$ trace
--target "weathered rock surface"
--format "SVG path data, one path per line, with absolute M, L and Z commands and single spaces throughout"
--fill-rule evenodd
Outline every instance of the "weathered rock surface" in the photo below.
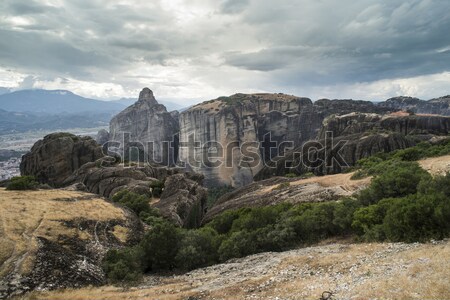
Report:
M 335 201 L 345 196 L 349 196 L 367 186 L 370 182 L 370 178 L 358 180 L 351 180 L 353 173 L 340 174 L 307 178 L 301 177 L 294 178 L 278 177 L 273 177 L 269 179 L 258 181 L 226 194 L 219 198 L 212 208 L 209 209 L 203 219 L 203 223 L 207 223 L 220 214 L 228 210 L 246 207 L 260 207 L 273 205 L 281 203 L 290 203 L 295 204 L 309 202 L 318 202 Z
M 164 182 L 164 190 L 159 200 L 150 203 L 160 210 L 161 214 L 173 221 L 176 225 L 187 227 L 195 227 L 200 224 L 204 214 L 207 195 L 206 189 L 202 187 L 203 176 L 199 174 L 189 173 L 184 172 L 180 169 L 157 166 L 147 164 L 140 166 L 125 166 L 109 161 L 109 158 L 103 158 L 96 162 L 86 164 L 78 170 L 64 182 L 64 185 L 71 186 L 78 184 L 77 189 L 82 189 L 109 198 L 118 192 L 125 189 L 143 195 L 151 195 L 151 191 L 150 184 L 156 180 Z
M 136 244 L 142 236 L 143 228 L 138 218 L 131 212 L 115 205 L 93 194 L 72 191 L 58 190 L 18 191 L 6 191 L 0 188 L 0 213 L 2 220 L 0 235 L 1 252 L 0 277 L 0 299 L 10 296 L 19 295 L 32 290 L 50 290 L 60 288 L 77 288 L 88 285 L 95 286 L 106 284 L 105 276 L 101 266 L 101 261 L 108 250 Z
M 313 104 L 311 99 L 281 94 L 237 94 L 230 97 L 223 97 L 196 105 L 180 114 L 180 141 L 184 143 L 180 149 L 180 160 L 188 163 L 196 172 L 201 172 L 206 176 L 206 185 L 223 185 L 242 186 L 252 182 L 252 177 L 263 167 L 263 162 L 281 153 L 277 148 L 281 143 L 289 141 L 294 147 L 317 137 L 324 118 L 332 114 L 346 114 L 354 111 L 371 112 L 386 112 L 390 109 L 379 107 L 368 101 L 334 100 L 322 99 Z M 261 163 L 251 164 L 242 160 L 245 150 L 241 150 L 244 145 L 251 146 L 247 150 L 256 154 L 251 156 Z M 204 158 L 210 157 L 214 163 L 216 157 L 223 157 L 223 163 L 218 167 L 208 165 L 208 160 Z M 213 145 L 209 142 L 218 142 L 220 146 Z
M 277 158 L 267 164 L 253 179 L 261 180 L 276 176 L 282 176 L 289 173 L 303 174 L 307 172 L 312 172 L 317 175 L 340 173 L 348 167 L 355 165 L 357 161 L 380 152 L 389 152 L 414 146 L 419 142 L 429 140 L 437 136 L 448 136 L 450 129 L 450 117 L 436 116 L 393 116 L 372 114 L 353 113 L 341 116 L 332 116 L 326 119 L 318 137 L 317 144 L 306 145 L 285 153 L 285 155 Z M 333 160 L 337 155 L 336 150 L 344 163 L 340 163 Z M 327 132 L 333 134 L 333 139 L 329 138 L 327 143 L 325 137 Z M 341 142 L 346 144 L 341 148 L 334 147 Z M 318 163 L 308 163 L 316 160 Z M 318 148 L 317 152 L 314 148 Z
M 86 163 L 94 161 L 104 156 L 101 148 L 91 137 L 81 137 L 66 133 L 54 133 L 44 137 L 44 139 L 40 140 L 34 144 L 30 152 L 24 155 L 21 162 L 20 169 L 22 175 L 31 175 L 36 177 L 39 182 L 46 183 L 56 187 L 61 186 L 65 179 Z
M 125 149 L 125 153 L 132 145 L 126 146 L 126 140 L 124 143 L 124 134 L 129 134 L 130 142 L 139 142 L 142 146 L 140 149 L 141 155 L 145 155 L 149 161 L 160 163 L 167 165 L 173 164 L 177 158 L 175 153 L 169 149 L 168 145 L 172 145 L 175 150 L 177 147 L 177 139 L 175 135 L 179 132 L 178 120 L 170 113 L 166 109 L 164 105 L 158 103 L 150 89 L 144 88 L 140 93 L 138 101 L 121 112 L 112 119 L 110 123 L 110 140 L 122 143 L 120 149 Z M 123 157 L 127 160 L 131 160 L 128 154 L 128 157 Z M 153 142 L 153 147 L 148 144 Z M 139 158 L 143 160 L 144 156 Z
M 332 116 L 324 120 L 318 139 L 325 138 L 325 132 L 332 132 L 334 137 L 344 136 L 359 133 L 382 132 L 396 132 L 405 135 L 418 135 L 423 134 L 446 135 L 450 132 L 450 117 L 446 117 L 435 115 L 426 116 L 420 115 L 399 116 L 391 115 L 368 114 L 355 112 L 349 114 L 337 116 Z
M 398 110 L 409 111 L 419 114 L 434 114 L 450 116 L 450 95 L 449 95 L 438 98 L 432 99 L 427 101 L 416 98 L 408 97 L 397 97 L 391 98 L 379 104 L 380 108 L 381 107 Z
M 159 209 L 162 215 L 174 221 L 178 225 L 182 227 L 193 228 L 199 227 L 206 210 L 207 190 L 198 182 L 190 179 L 183 173 L 170 176 L 165 180 L 164 191 L 159 201 L 154 206 Z
M 103 145 L 109 141 L 110 136 L 108 131 L 104 129 L 100 129 L 102 130 L 99 130 L 96 137 L 96 141 L 99 145 Z

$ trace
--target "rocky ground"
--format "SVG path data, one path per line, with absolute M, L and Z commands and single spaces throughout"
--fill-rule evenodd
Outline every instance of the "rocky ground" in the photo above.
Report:
M 326 244 L 279 253 L 264 253 L 193 271 L 184 275 L 164 277 L 160 276 L 148 276 L 140 286 L 132 288 L 114 287 L 89 288 L 77 290 L 68 290 L 30 294 L 28 299 L 205 299 L 319 299 L 325 290 L 333 293 L 332 299 L 448 299 L 450 295 L 450 240 L 436 242 L 432 241 L 426 244 L 409 244 L 397 243 L 375 244 L 352 244 L 345 241 L 330 241 Z
M 57 287 L 78 287 L 88 285 L 100 285 L 106 283 L 100 264 L 103 255 L 110 249 L 132 244 L 139 240 L 142 231 L 141 224 L 134 215 L 128 211 L 116 206 L 93 194 L 64 190 L 8 191 L 0 188 L 0 299 L 32 290 L 45 290 Z
M 310 178 L 304 178 L 300 177 L 296 178 L 276 177 L 261 181 L 255 182 L 247 186 L 241 188 L 232 193 L 226 195 L 218 200 L 216 204 L 208 211 L 203 221 L 207 222 L 224 211 L 244 207 L 266 206 L 286 202 L 296 204 L 306 202 L 315 202 L 334 201 L 346 196 L 350 196 L 370 184 L 371 178 L 366 178 L 358 180 L 351 180 L 353 173 L 345 173 L 325 176 L 314 176 Z

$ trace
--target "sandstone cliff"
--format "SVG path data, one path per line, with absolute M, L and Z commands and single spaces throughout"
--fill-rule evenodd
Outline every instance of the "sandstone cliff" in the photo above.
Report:
M 110 140 L 118 142 L 122 144 L 120 148 L 125 147 L 125 152 L 130 148 L 124 145 L 124 132 L 130 135 L 130 142 L 139 142 L 144 146 L 140 148 L 141 155 L 145 155 L 149 161 L 161 162 L 166 165 L 173 164 L 176 160 L 176 154 L 164 145 L 168 143 L 175 142 L 175 148 L 177 148 L 177 141 L 175 135 L 179 132 L 178 121 L 166 109 L 164 105 L 158 103 L 150 89 L 144 88 L 140 93 L 138 101 L 111 119 L 109 136 Z M 129 156 L 123 158 L 131 161 Z M 153 142 L 153 147 L 148 144 Z M 143 161 L 143 156 L 139 158 Z
M 39 141 L 34 144 L 30 152 L 24 155 L 20 166 L 21 174 L 35 176 L 39 182 L 46 183 L 57 187 L 62 185 L 63 181 L 79 168 L 86 163 L 91 162 L 103 157 L 101 148 L 91 137 L 80 137 L 67 133 L 54 133 L 44 137 L 44 139 Z
M 332 114 L 346 114 L 354 111 L 386 113 L 390 108 L 379 107 L 369 101 L 337 100 L 322 99 L 313 104 L 311 99 L 281 94 L 237 94 L 229 97 L 223 97 L 202 103 L 191 108 L 180 115 L 180 160 L 186 162 L 196 171 L 205 175 L 207 185 L 222 185 L 243 186 L 252 182 L 254 175 L 262 169 L 263 163 L 283 152 L 284 147 L 276 148 L 284 142 L 292 142 L 292 146 L 298 146 L 305 142 L 316 138 L 319 133 L 324 118 Z M 254 145 L 248 151 L 256 153 L 259 164 L 253 164 L 242 160 L 243 156 L 250 156 L 242 149 L 243 145 Z M 221 157 L 223 162 L 219 167 L 207 165 L 205 157 Z M 220 145 L 210 144 L 217 141 Z
M 302 174 L 308 172 L 312 172 L 318 175 L 330 174 L 342 172 L 346 167 L 355 165 L 358 160 L 380 152 L 389 152 L 414 146 L 419 142 L 429 140 L 436 136 L 447 136 L 450 131 L 450 117 L 438 116 L 404 116 L 352 113 L 347 115 L 337 116 L 331 116 L 324 121 L 317 140 L 322 148 L 315 150 L 316 144 L 311 145 L 312 152 L 308 152 L 309 147 L 298 147 L 269 163 L 253 178 L 259 180 L 291 173 Z M 345 164 L 333 162 L 333 147 L 340 142 L 346 144 L 338 150 Z M 327 133 L 333 135 L 332 144 L 330 138 L 328 144 L 325 140 Z M 304 163 L 317 160 L 322 163 L 316 165 Z

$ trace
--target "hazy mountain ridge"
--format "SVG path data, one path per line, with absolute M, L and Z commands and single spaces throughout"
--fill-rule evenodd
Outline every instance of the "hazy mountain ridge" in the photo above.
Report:
M 83 97 L 67 90 L 44 90 L 40 89 L 24 90 L 11 92 L 11 89 L 0 87 L 0 134 L 4 134 L 25 132 L 31 130 L 61 130 L 79 127 L 81 123 L 85 128 L 107 125 L 113 116 L 136 102 L 138 99 L 130 98 L 123 98 L 119 100 L 107 101 L 97 100 Z M 177 110 L 182 110 L 183 106 L 172 102 L 164 100 L 160 103 L 166 106 L 168 111 Z
M 66 90 L 22 90 L 0 95 L 0 108 L 8 111 L 25 112 L 41 113 L 56 114 L 65 112 L 70 113 L 93 112 L 97 112 L 101 111 L 106 112 L 118 112 L 124 108 L 124 105 L 117 103 L 86 98 L 80 96 Z

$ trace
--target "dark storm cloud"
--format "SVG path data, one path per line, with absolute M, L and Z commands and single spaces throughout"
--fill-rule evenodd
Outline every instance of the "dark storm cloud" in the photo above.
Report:
M 437 50 L 450 44 L 450 36 L 448 32 L 450 25 L 450 1 L 392 1 L 384 4 L 374 1 L 362 1 L 354 5 L 347 1 L 340 1 L 338 6 L 332 6 L 327 10 L 324 3 L 331 4 L 326 1 L 317 1 L 309 6 L 303 5 L 307 1 L 297 1 L 297 7 L 292 0 L 289 4 L 279 6 L 272 12 L 270 3 L 263 1 L 258 3 L 259 10 L 249 9 L 242 20 L 254 24 L 259 24 L 262 30 L 256 35 L 272 45 L 255 52 L 236 52 L 224 55 L 225 62 L 230 65 L 249 70 L 268 71 L 287 69 L 282 79 L 290 78 L 295 84 L 302 80 L 319 80 L 326 83 L 348 81 L 371 81 L 385 78 L 404 77 L 442 72 L 450 70 L 450 56 Z M 341 7 L 345 7 L 347 11 L 342 11 Z
M 62 39 L 57 37 L 47 36 L 32 32 L 28 32 L 0 30 L 0 55 L 2 62 L 7 65 L 19 68 L 28 68 L 45 72 L 67 74 L 74 76 L 89 76 L 86 70 L 91 66 L 102 67 L 106 68 L 114 64 L 115 60 L 113 58 L 99 54 L 93 51 L 86 51 L 79 49 Z
M 31 0 L 25 2 L 17 1 L 7 3 L 7 9 L 12 13 L 16 15 L 37 14 L 43 13 L 54 8 L 43 5 Z
M 152 80 L 169 88 L 183 86 L 195 90 L 202 86 L 225 91 L 243 87 L 256 90 L 270 83 L 272 89 L 283 91 L 291 87 L 322 86 L 378 81 L 384 79 L 404 78 L 450 71 L 450 13 L 450 1 L 433 0 L 389 1 L 365 0 L 279 0 L 218 0 L 159 0 L 151 1 L 129 0 L 116 1 L 96 0 L 48 0 L 39 2 L 27 0 L 1 0 L 0 5 L 0 67 L 17 69 L 24 75 L 56 77 L 116 84 L 134 89 L 147 79 L 147 73 L 157 69 L 160 73 L 152 74 Z M 158 76 L 167 76 L 158 81 Z

